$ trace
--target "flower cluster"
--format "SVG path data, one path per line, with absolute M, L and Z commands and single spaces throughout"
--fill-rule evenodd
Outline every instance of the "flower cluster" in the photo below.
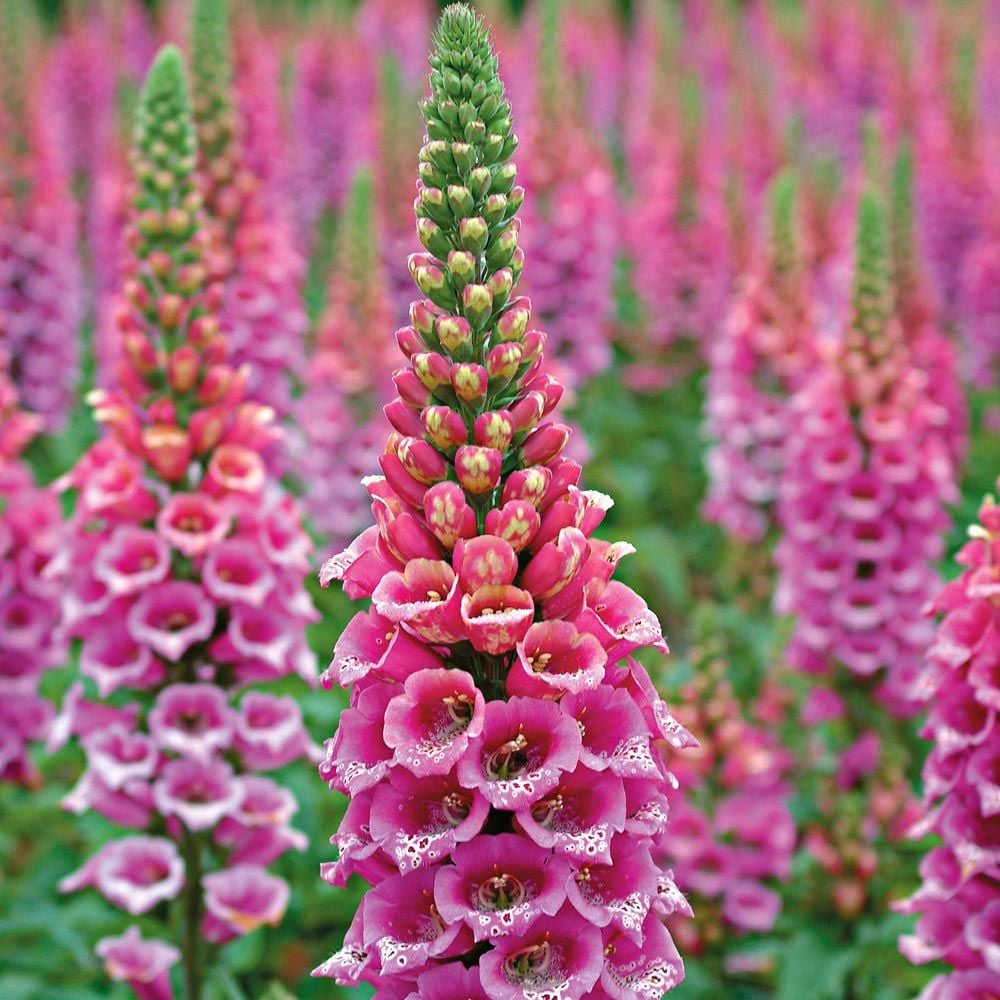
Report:
M 673 918 L 669 925 L 686 953 L 698 954 L 723 941 L 729 945 L 740 936 L 770 932 L 781 910 L 781 896 L 775 891 L 774 882 L 789 878 L 796 839 L 795 823 L 789 810 L 787 777 L 792 764 L 791 753 L 780 745 L 774 730 L 747 721 L 726 677 L 726 663 L 718 658 L 701 665 L 695 679 L 681 688 L 678 721 L 699 735 L 700 747 L 675 757 L 671 764 L 679 783 L 679 794 L 672 796 L 670 822 L 658 845 L 664 859 L 677 873 L 678 886 L 691 897 L 696 919 Z M 784 714 L 786 695 L 778 684 L 764 683 L 756 707 L 771 727 Z M 727 956 L 727 962 L 747 961 L 744 956 Z
M 815 323 L 799 245 L 795 177 L 784 173 L 773 184 L 768 247 L 758 256 L 763 265 L 746 275 L 739 295 L 734 299 L 720 335 L 709 352 L 711 360 L 706 402 L 706 432 L 717 441 L 706 457 L 711 485 L 703 510 L 707 519 L 720 523 L 734 537 L 753 542 L 761 541 L 772 526 L 784 465 L 784 445 L 790 433 L 789 400 L 816 362 Z
M 926 374 L 915 364 L 893 308 L 884 213 L 875 195 L 866 192 L 860 200 L 852 319 L 841 341 L 792 400 L 792 433 L 788 441 L 779 512 L 783 536 L 776 552 L 780 575 L 775 599 L 778 610 L 796 615 L 795 629 L 788 652 L 790 663 L 804 671 L 829 675 L 838 663 L 859 679 L 880 677 L 875 694 L 895 714 L 912 714 L 927 697 L 923 660 L 929 626 L 921 611 L 936 587 L 933 561 L 941 555 L 943 532 L 948 523 L 943 504 L 955 496 L 954 473 L 943 415 L 926 389 Z
M 610 577 L 629 546 L 591 538 L 611 499 L 577 488 L 582 468 L 562 455 L 569 429 L 543 419 L 556 406 L 562 387 L 539 369 L 544 336 L 530 327 L 531 304 L 513 293 L 523 262 L 515 216 L 524 194 L 515 181 L 510 111 L 486 30 L 470 8 L 454 4 L 443 13 L 431 58 L 431 98 L 422 106 L 428 135 L 420 153 L 417 230 L 427 252 L 410 257 L 411 272 L 425 299 L 412 303 L 410 324 L 395 335 L 408 363 L 394 377 L 399 396 L 385 411 L 395 429 L 380 459 L 383 475 L 367 481 L 376 523 L 324 566 L 321 581 L 339 580 L 350 598 L 371 598 L 372 607 L 354 617 L 337 643 L 325 680 L 354 688 L 320 773 L 351 800 L 334 842 L 340 855 L 323 873 L 336 886 L 356 872 L 372 883 L 339 951 L 315 971 L 345 984 L 372 983 L 386 997 L 657 998 L 682 979 L 683 967 L 662 918 L 687 903 L 650 853 L 666 822 L 668 779 L 656 739 L 678 747 L 691 743 L 632 654 L 641 647 L 665 648 L 658 620 L 638 595 Z
M 77 247 L 79 224 L 65 160 L 59 149 L 60 136 L 50 116 L 29 113 L 30 95 L 42 90 L 43 63 L 28 39 L 27 5 L 6 3 L 0 13 L 0 292 L 0 312 L 4 317 L 3 342 L 9 356 L 9 370 L 24 406 L 42 417 L 48 432 L 62 428 L 73 398 L 77 369 L 78 329 L 83 316 L 84 287 Z
M 332 273 L 325 312 L 317 331 L 315 349 L 306 371 L 304 390 L 295 407 L 300 432 L 294 469 L 305 488 L 305 504 L 312 526 L 333 544 L 345 545 L 367 522 L 368 498 L 360 481 L 376 463 L 386 434 L 380 406 L 389 401 L 392 385 L 388 375 L 396 351 L 385 331 L 391 328 L 392 305 L 378 255 L 372 216 L 373 206 L 371 177 L 362 171 L 356 179 L 342 216 L 336 265 Z
M 934 979 L 921 995 L 922 1000 L 993 996 L 1000 990 L 1000 737 L 997 726 L 1000 696 L 1000 507 L 989 497 L 979 510 L 979 523 L 969 529 L 970 539 L 956 558 L 963 569 L 962 575 L 945 586 L 931 608 L 944 615 L 928 654 L 940 673 L 924 734 L 934 744 L 923 771 L 926 816 L 914 830 L 915 836 L 934 831 L 943 841 L 926 855 L 921 865 L 922 887 L 899 908 L 921 914 L 914 933 L 899 940 L 904 955 L 917 964 L 941 959 L 954 969 Z
M 184 961 L 189 996 L 197 996 L 203 941 L 222 942 L 279 920 L 288 899 L 288 886 L 265 867 L 287 849 L 304 847 L 303 837 L 288 825 L 297 805 L 291 793 L 257 772 L 269 772 L 313 751 L 295 700 L 258 690 L 255 685 L 294 673 L 314 682 L 316 666 L 304 640 L 304 626 L 315 614 L 302 584 L 310 548 L 294 505 L 269 482 L 260 453 L 274 436 L 269 409 L 246 399 L 247 372 L 227 363 L 227 345 L 216 315 L 223 289 L 208 281 L 204 259 L 210 247 L 195 178 L 196 144 L 181 55 L 169 47 L 160 53 L 148 77 L 138 111 L 132 164 L 137 184 L 127 237 L 126 279 L 117 314 L 121 343 L 116 386 L 91 393 L 96 419 L 111 431 L 82 458 L 63 483 L 76 491 L 76 508 L 59 566 L 65 577 L 65 629 L 80 641 L 80 680 L 73 685 L 50 737 L 56 746 L 75 734 L 86 752 L 87 770 L 63 804 L 74 812 L 95 811 L 136 833 L 107 843 L 61 885 L 66 892 L 90 885 L 133 916 L 183 895 Z M 124 939 L 102 942 L 100 948 L 111 976 L 152 984 L 176 956 L 172 949 L 129 932 Z
M 233 363 L 249 365 L 248 395 L 273 407 L 282 417 L 290 411 L 293 380 L 301 378 L 302 340 L 308 324 L 301 296 L 306 266 L 293 245 L 290 221 L 262 191 L 260 179 L 248 168 L 241 138 L 242 123 L 233 99 L 228 0 L 196 0 L 193 17 L 192 96 L 199 146 L 199 176 L 207 215 L 214 237 L 208 266 L 225 290 L 218 317 L 226 330 Z
M 32 781 L 35 772 L 27 752 L 27 743 L 44 738 L 51 720 L 52 706 L 37 694 L 41 673 L 63 661 L 67 649 L 58 632 L 60 583 L 44 572 L 58 549 L 61 533 L 61 515 L 55 493 L 38 488 L 20 454 L 39 429 L 41 419 L 18 408 L 17 393 L 7 373 L 8 359 L 0 347 L 0 781 Z

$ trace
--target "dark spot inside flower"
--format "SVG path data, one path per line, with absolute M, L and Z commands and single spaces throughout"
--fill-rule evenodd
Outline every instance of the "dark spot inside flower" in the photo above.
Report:
M 511 982 L 528 983 L 541 980 L 552 969 L 554 956 L 546 933 L 546 939 L 539 943 L 528 946 L 513 953 L 505 959 L 503 967 L 506 978 Z
M 556 794 L 536 803 L 532 808 L 531 814 L 534 820 L 542 826 L 547 827 L 562 809 L 564 805 L 563 795 Z
M 480 910 L 489 911 L 496 911 L 509 909 L 522 903 L 527 896 L 527 890 L 518 878 L 508 873 L 501 873 L 496 865 L 493 870 L 497 873 L 486 879 L 478 888 L 475 901 Z
M 526 769 L 529 763 L 527 752 L 528 740 L 521 732 L 516 737 L 501 746 L 488 756 L 486 763 L 486 772 L 492 778 L 499 780 L 506 780 Z
M 471 810 L 472 800 L 467 794 L 460 792 L 449 792 L 442 800 L 442 809 L 446 820 L 452 828 L 459 826 L 468 816 Z
M 186 610 L 178 610 L 170 614 L 163 623 L 165 628 L 169 631 L 179 631 L 190 625 L 194 620 L 192 613 Z

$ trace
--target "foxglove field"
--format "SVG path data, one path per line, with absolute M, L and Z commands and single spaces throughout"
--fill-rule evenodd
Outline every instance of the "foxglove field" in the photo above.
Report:
M 473 4 L 405 0 L 0 0 L 0 999 L 276 1000 L 370 996 L 396 1000 L 995 1000 L 1000 994 L 1000 440 L 1000 14 L 990 0 L 689 0 L 486 0 Z

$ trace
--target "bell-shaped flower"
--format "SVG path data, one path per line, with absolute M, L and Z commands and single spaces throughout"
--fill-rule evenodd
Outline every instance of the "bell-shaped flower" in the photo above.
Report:
M 156 531 L 174 548 L 189 558 L 195 558 L 204 554 L 228 535 L 231 525 L 231 518 L 215 500 L 202 493 L 172 494 L 156 516 Z
M 225 539 L 209 550 L 202 569 L 204 586 L 208 593 L 218 601 L 229 604 L 244 604 L 257 607 L 263 604 L 275 587 L 275 576 L 259 548 L 251 542 L 238 538 Z
M 394 749 L 394 761 L 406 767 L 419 777 L 446 774 L 462 758 L 472 740 L 482 733 L 485 713 L 485 702 L 471 675 L 463 671 L 440 669 L 418 671 L 406 678 L 402 692 L 389 702 L 385 715 L 384 738 L 386 745 Z
M 153 655 L 148 647 L 137 640 L 118 622 L 86 637 L 81 648 L 79 665 L 81 674 L 93 680 L 101 697 L 106 697 L 120 688 L 146 689 L 151 688 L 162 682 L 165 676 L 165 666 Z
M 176 947 L 156 939 L 143 938 L 139 928 L 133 924 L 121 937 L 107 937 L 98 941 L 95 951 L 104 964 L 105 971 L 111 980 L 127 983 L 139 1000 L 174 1000 L 168 971 L 180 960 L 180 951 Z
M 184 581 L 168 581 L 145 589 L 128 614 L 126 621 L 129 632 L 137 642 L 145 644 L 167 660 L 175 663 L 195 644 L 208 639 L 213 633 L 216 623 L 216 609 L 201 587 L 193 583 Z
M 313 748 L 304 727 L 301 710 L 297 702 L 290 696 L 276 696 L 258 691 L 249 691 L 242 699 L 234 725 L 234 743 L 240 753 L 246 767 L 256 770 L 274 770 L 299 757 L 311 755 Z
M 378 952 L 382 968 L 392 968 L 397 974 L 404 971 L 412 974 L 428 965 L 432 959 L 445 957 L 455 945 L 463 925 L 459 923 L 447 925 L 438 912 L 434 902 L 433 889 L 438 868 L 426 867 L 409 874 L 389 876 L 366 895 L 363 902 L 364 946 Z
M 483 733 L 474 740 L 458 765 L 458 777 L 463 786 L 478 790 L 497 809 L 515 810 L 530 807 L 558 784 L 563 773 L 573 768 L 579 759 L 581 740 L 576 722 L 565 716 L 554 703 L 527 698 L 514 698 L 507 702 L 489 702 L 486 706 Z
M 145 913 L 161 902 L 175 898 L 184 886 L 184 864 L 173 842 L 164 838 L 144 836 L 124 838 L 107 843 L 78 870 L 63 879 L 59 884 L 60 892 L 72 892 L 92 885 L 111 902 L 133 915 Z
M 471 928 L 476 941 L 491 940 L 511 934 L 523 934 L 539 917 L 556 915 L 566 899 L 566 886 L 570 870 L 567 862 L 515 834 L 501 834 L 494 836 L 482 836 L 459 846 L 452 855 L 455 864 L 439 868 L 434 887 L 435 904 L 443 919 L 450 923 L 463 922 Z
M 508 695 L 558 698 L 567 693 L 576 693 L 597 687 L 603 678 L 606 655 L 598 640 L 592 635 L 579 632 L 571 622 L 555 620 L 533 623 L 517 647 L 517 658 L 507 676 L 506 686 Z
M 554 917 L 537 922 L 526 932 L 499 938 L 480 960 L 480 977 L 486 992 L 495 1000 L 527 1000 L 540 995 L 556 996 L 563 1000 L 579 1000 L 590 992 L 600 980 L 603 963 L 603 944 L 600 930 L 580 916 L 572 907 L 566 905 Z
M 546 793 L 536 794 L 532 803 L 517 810 L 517 821 L 529 837 L 542 847 L 550 848 L 578 863 L 596 862 L 611 863 L 611 842 L 614 834 L 625 830 L 626 803 L 623 781 L 609 770 L 598 772 L 582 766 L 561 775 Z
M 210 829 L 235 810 L 240 802 L 244 790 L 235 782 L 232 768 L 222 760 L 203 761 L 183 758 L 174 760 L 166 764 L 153 788 L 153 796 L 158 810 L 163 816 L 176 817 L 191 831 L 201 831 Z
M 162 581 L 168 575 L 170 567 L 168 546 L 162 537 L 155 532 L 126 525 L 116 529 L 107 543 L 99 551 L 94 564 L 94 576 L 107 586 L 110 593 L 115 596 L 138 593 L 155 583 Z
M 477 836 L 483 827 L 489 811 L 489 803 L 478 790 L 463 788 L 455 774 L 418 778 L 406 769 L 394 768 L 388 781 L 378 785 L 374 792 L 370 816 L 370 835 L 394 861 L 402 873 L 442 861 L 452 853 L 458 844 L 464 843 Z
M 206 762 L 218 753 L 227 750 L 232 744 L 236 717 L 223 691 L 214 685 L 205 683 L 191 684 L 174 684 L 162 689 L 148 715 L 148 730 L 161 749 Z
M 288 884 L 285 880 L 269 874 L 259 865 L 240 864 L 207 874 L 203 879 L 206 912 L 205 933 L 209 939 L 217 942 L 249 933 L 264 925 L 275 925 L 280 922 L 287 907 L 290 893 Z
M 656 1000 L 679 983 L 684 978 L 684 967 L 670 934 L 655 914 L 649 914 L 642 929 L 641 944 L 625 934 L 612 935 L 606 946 L 608 960 L 601 974 L 601 986 L 613 1000 Z

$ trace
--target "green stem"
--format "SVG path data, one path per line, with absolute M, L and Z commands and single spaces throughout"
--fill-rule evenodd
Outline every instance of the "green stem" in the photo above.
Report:
M 198 836 L 185 829 L 182 836 L 181 849 L 185 864 L 186 877 L 183 898 L 183 934 L 182 959 L 186 1000 L 201 1000 L 204 974 L 204 957 L 203 940 L 201 932 L 203 899 L 202 883 L 201 847 Z

